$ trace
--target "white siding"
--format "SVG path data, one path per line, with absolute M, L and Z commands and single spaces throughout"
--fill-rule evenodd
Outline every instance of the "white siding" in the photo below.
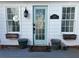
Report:
M 15 6 L 19 7 L 20 14 L 19 12 L 20 18 L 19 17 L 20 21 L 20 30 L 19 35 L 20 33 L 20 38 L 25 38 L 29 39 L 29 43 L 27 44 L 32 45 L 33 45 L 33 31 L 32 27 L 33 29 L 32 23 L 33 25 L 33 5 L 48 5 L 48 13 L 47 28 L 47 34 L 48 44 L 49 44 L 51 39 L 53 38 L 62 40 L 64 43 L 70 46 L 71 45 L 79 45 L 79 25 L 78 27 L 79 23 L 79 2 L 9 2 L 11 3 L 7 2 L 0 2 L 0 44 L 9 45 L 16 45 L 19 43 L 17 42 L 19 41 L 15 40 L 6 39 L 5 34 L 7 33 L 6 28 L 6 15 L 5 8 L 10 6 L 10 7 L 14 6 L 15 8 Z M 62 13 L 62 7 L 64 7 L 65 6 L 71 6 L 76 7 L 75 23 L 74 28 L 75 26 L 74 31 L 74 32 L 72 33 L 77 34 L 77 39 L 75 40 L 63 40 L 62 34 L 63 34 L 61 31 L 61 27 Z M 29 17 L 27 18 L 25 18 L 23 12 L 24 14 L 25 7 L 26 7 L 29 13 Z M 56 14 L 59 15 L 59 19 L 50 19 L 50 17 L 52 14 Z
M 22 13 L 21 17 L 22 16 L 21 20 L 22 18 L 21 23 L 21 34 L 20 32 L 21 38 L 25 38 L 29 39 L 29 42 L 32 46 L 33 42 L 33 36 L 32 31 L 33 33 L 32 29 L 33 27 L 32 26 L 33 22 L 32 15 L 32 6 L 31 5 L 28 5 L 24 6 L 20 6 L 22 7 L 22 11 L 21 15 Z M 27 18 L 24 17 L 24 11 L 26 6 L 29 6 L 27 8 L 29 12 L 29 17 Z M 29 9 L 29 7 L 30 7 L 30 8 Z

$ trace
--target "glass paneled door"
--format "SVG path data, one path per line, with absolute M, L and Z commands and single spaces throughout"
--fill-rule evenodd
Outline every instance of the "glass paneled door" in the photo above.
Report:
M 33 27 L 33 33 L 34 41 L 34 45 L 39 46 L 46 46 L 47 45 L 46 32 L 46 28 L 47 14 L 47 6 L 34 6 L 33 10 L 35 11 L 33 11 L 34 15 L 33 13 L 34 18 Z

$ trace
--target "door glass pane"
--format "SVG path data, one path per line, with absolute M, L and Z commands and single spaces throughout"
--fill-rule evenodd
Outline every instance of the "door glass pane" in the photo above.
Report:
M 36 31 L 35 29 L 36 36 L 36 40 L 44 40 L 45 38 L 45 21 L 44 23 L 45 19 L 44 21 L 45 17 L 45 9 L 36 9 L 35 12 L 35 19 L 36 17 L 35 23 L 35 27 Z

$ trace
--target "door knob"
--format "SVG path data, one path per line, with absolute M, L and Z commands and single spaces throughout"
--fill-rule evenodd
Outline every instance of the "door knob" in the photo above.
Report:
M 35 31 L 35 28 L 32 29 Z
M 33 26 L 33 33 L 35 33 L 35 28 Z
M 32 25 L 35 26 L 35 24 Z

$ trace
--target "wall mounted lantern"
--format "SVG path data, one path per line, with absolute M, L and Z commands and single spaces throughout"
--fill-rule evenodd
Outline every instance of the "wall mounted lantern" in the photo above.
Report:
M 26 8 L 24 11 L 24 17 L 28 17 L 28 10 Z

